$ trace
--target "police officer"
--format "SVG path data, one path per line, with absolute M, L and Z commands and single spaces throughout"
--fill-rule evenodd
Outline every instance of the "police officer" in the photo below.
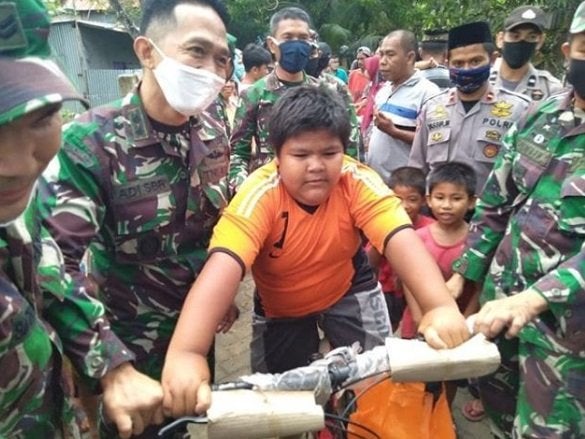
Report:
M 498 32 L 497 39 L 497 45 L 503 55 L 495 64 L 490 75 L 490 83 L 496 87 L 500 87 L 523 94 L 536 101 L 544 99 L 562 89 L 562 83 L 549 72 L 545 70 L 536 69 L 531 62 L 531 58 L 543 46 L 545 38 L 544 33 L 547 21 L 545 13 L 537 6 L 519 6 L 505 19 L 503 31 Z
M 113 333 L 105 316 L 104 307 L 81 290 L 73 288 L 71 277 L 64 274 L 62 254 L 53 239 L 41 225 L 34 199 L 37 195 L 37 179 L 59 148 L 61 140 L 61 104 L 68 100 L 83 100 L 55 64 L 47 59 L 50 54 L 48 43 L 49 16 L 39 0 L 0 1 L 0 113 L 0 371 L 0 438 L 81 438 L 80 426 L 77 421 L 69 375 L 63 366 L 65 354 L 81 377 L 96 385 L 101 385 L 106 414 L 116 425 L 122 437 L 139 434 L 148 422 L 162 422 L 162 390 L 159 383 L 136 371 L 131 363 L 136 358 Z
M 506 134 L 500 154 L 479 201 L 463 257 L 453 265 L 457 273 L 449 282 L 453 292 L 461 291 L 463 277 L 482 289 L 480 300 L 482 307 L 477 317 L 475 328 L 490 337 L 505 333 L 496 339 L 502 358 L 502 365 L 496 373 L 479 380 L 482 401 L 497 436 L 503 438 L 585 438 L 585 407 L 584 403 L 585 361 L 585 79 L 585 2 L 578 7 L 571 24 L 569 41 L 561 47 L 569 62 L 568 81 L 573 87 L 551 97 L 529 112 Z
M 476 172 L 478 179 L 478 188 L 482 187 L 499 152 L 504 134 L 528 107 L 529 99 L 524 96 L 502 89 L 496 89 L 487 82 L 494 57 L 494 47 L 489 27 L 486 22 L 475 22 L 456 27 L 449 31 L 448 42 L 449 70 L 451 79 L 455 86 L 429 99 L 423 107 L 419 115 L 416 132 L 409 159 L 409 165 L 420 168 L 427 172 L 437 164 L 449 161 L 462 161 L 470 164 Z
M 63 250 L 69 275 L 74 279 L 76 289 L 89 289 L 104 302 L 114 331 L 136 356 L 136 367 L 154 379 L 160 378 L 165 353 L 185 296 L 206 259 L 208 241 L 221 209 L 227 204 L 226 182 L 229 157 L 229 145 L 224 129 L 203 112 L 223 87 L 230 60 L 225 24 L 226 16 L 224 5 L 216 0 L 150 0 L 143 3 L 141 35 L 135 39 L 134 49 L 143 66 L 143 79 L 132 92 L 120 100 L 84 113 L 65 128 L 63 148 L 44 174 L 42 206 L 47 224 Z M 228 327 L 237 313 L 232 309 L 220 330 Z M 84 256 L 87 261 L 85 273 L 81 270 L 79 262 Z

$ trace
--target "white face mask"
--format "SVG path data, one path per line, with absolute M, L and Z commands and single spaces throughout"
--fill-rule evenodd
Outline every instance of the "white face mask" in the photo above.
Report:
M 186 116 L 196 116 L 206 109 L 214 100 L 225 84 L 225 79 L 217 75 L 206 70 L 193 68 L 165 55 L 151 40 L 150 42 L 163 59 L 153 71 L 155 77 L 167 101 L 172 108 L 178 112 Z

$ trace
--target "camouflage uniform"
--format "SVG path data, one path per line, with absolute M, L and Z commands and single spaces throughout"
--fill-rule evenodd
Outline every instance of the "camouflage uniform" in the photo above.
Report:
M 493 375 L 480 380 L 481 397 L 499 437 L 578 438 L 585 437 L 585 314 L 583 307 L 585 296 L 585 123 L 576 119 L 572 104 L 572 91 L 566 91 L 552 97 L 514 126 L 505 136 L 502 151 L 487 182 L 473 221 L 466 251 L 454 265 L 454 269 L 470 280 L 484 282 L 481 303 L 519 293 L 529 289 L 538 292 L 547 300 L 549 309 L 523 328 L 517 340 L 498 340 L 503 360 L 502 367 Z
M 231 189 L 237 189 L 246 178 L 250 172 L 267 163 L 273 158 L 273 152 L 268 142 L 268 132 L 267 128 L 272 108 L 279 97 L 290 87 L 281 82 L 274 71 L 250 86 L 242 95 L 242 102 L 236 113 L 234 130 L 230 140 L 231 148 L 229 179 Z M 352 128 L 347 154 L 357 159 L 361 158 L 361 139 L 357 117 L 346 86 L 331 75 L 324 75 L 319 79 L 305 74 L 303 84 L 322 85 L 338 91 L 347 104 Z
M 224 99 L 218 95 L 214 101 L 206 108 L 206 113 L 225 129 L 226 134 L 228 138 L 231 136 L 231 125 L 228 116 Z
M 491 85 L 478 102 L 467 112 L 458 96 L 456 88 L 449 89 L 429 99 L 421 109 L 417 123 L 417 129 L 407 165 L 421 168 L 426 174 L 437 165 L 448 161 L 462 161 L 470 164 L 475 170 L 478 180 L 478 192 L 485 182 L 499 152 L 504 134 L 524 113 L 528 107 L 529 101 L 527 97 L 502 89 L 494 89 Z
M 562 83 L 549 72 L 545 70 L 536 69 L 532 64 L 529 64 L 529 68 L 527 72 L 515 89 L 511 91 L 525 95 L 535 101 L 543 100 L 554 94 L 560 92 L 563 88 Z M 492 85 L 497 88 L 505 88 L 501 77 L 499 74 L 499 65 L 494 65 L 490 74 L 489 80 Z
M 154 378 L 160 378 L 164 357 L 185 296 L 206 259 L 208 241 L 221 209 L 227 204 L 226 181 L 229 157 L 228 142 L 224 129 L 204 113 L 197 119 L 192 118 L 181 133 L 163 135 L 154 129 L 143 108 L 137 91 L 114 103 L 86 112 L 64 128 L 63 147 L 44 174 L 42 202 L 47 225 L 63 251 L 69 272 L 80 289 L 85 284 L 98 286 L 99 298 L 104 302 L 114 331 L 137 356 L 136 368 Z M 87 250 L 87 278 L 80 270 L 79 262 Z
M 103 377 L 106 372 L 127 361 L 132 361 L 134 357 L 114 335 L 104 317 L 105 312 L 102 305 L 88 296 L 82 288 L 74 288 L 71 278 L 64 272 L 63 259 L 58 247 L 40 223 L 34 204 L 11 225 L 0 227 L 0 370 L 0 438 L 80 437 L 80 432 L 76 425 L 71 396 L 62 366 L 63 356 L 67 355 L 81 374 L 96 379 Z

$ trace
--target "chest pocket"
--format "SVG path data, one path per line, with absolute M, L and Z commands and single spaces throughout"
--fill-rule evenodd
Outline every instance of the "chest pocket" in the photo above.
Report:
M 529 139 L 519 137 L 517 141 L 517 147 L 518 153 L 514 159 L 512 167 L 512 176 L 517 187 L 522 193 L 527 194 L 532 190 L 541 176 L 549 165 L 552 156 L 549 152 L 542 148 L 534 145 Z
M 172 243 L 171 224 L 175 221 L 177 209 L 176 203 L 167 176 L 156 176 L 151 178 L 141 179 L 125 184 L 113 187 L 112 201 L 113 205 L 113 230 L 116 261 L 124 263 L 151 262 L 169 256 L 168 250 L 173 248 Z
M 504 133 L 496 129 L 487 129 L 483 128 L 478 135 L 476 146 L 473 152 L 473 159 L 476 161 L 486 163 L 493 163 L 500 151 L 501 147 L 501 139 Z
M 560 229 L 568 233 L 577 234 L 583 236 L 585 235 L 585 175 L 570 176 L 562 183 L 560 196 L 561 198 L 560 203 L 559 225 Z
M 447 127 L 443 128 L 438 128 L 429 131 L 427 142 L 428 147 L 427 150 L 427 163 L 432 164 L 447 162 L 449 157 L 449 143 L 451 135 L 451 129 Z

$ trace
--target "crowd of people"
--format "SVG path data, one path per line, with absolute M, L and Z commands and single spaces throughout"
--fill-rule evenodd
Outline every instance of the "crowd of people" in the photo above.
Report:
M 241 312 L 233 302 L 241 279 L 250 271 L 255 285 L 250 363 L 254 372 L 280 372 L 306 364 L 318 350 L 323 334 L 333 347 L 358 344 L 365 350 L 384 343 L 386 336 L 422 337 L 437 350 L 458 346 L 471 336 L 465 318 L 475 313 L 474 329 L 497 342 L 503 361 L 497 373 L 471 381 L 477 400 L 464 408 L 468 419 L 488 418 L 495 438 L 581 437 L 585 435 L 585 162 L 585 1 L 575 12 L 563 51 L 567 62 L 566 87 L 549 72 L 537 69 L 531 61 L 543 44 L 548 19 L 540 7 L 525 5 L 512 10 L 495 38 L 487 21 L 427 31 L 420 42 L 410 29 L 390 29 L 377 48 L 359 47 L 348 73 L 328 44 L 319 40 L 308 12 L 296 7 L 283 7 L 271 16 L 264 45 L 250 44 L 240 49 L 227 31 L 229 18 L 222 0 L 145 0 L 134 51 L 144 70 L 131 93 L 112 103 L 87 110 L 62 127 L 60 108 L 71 99 L 89 107 L 52 60 L 48 43 L 49 17 L 41 0 L 0 1 L 0 43 L 0 367 L 0 437 L 83 437 L 92 419 L 103 436 L 154 438 L 163 419 L 203 412 L 209 407 L 215 333 L 228 331 Z M 461 383 L 446 383 L 449 401 Z

